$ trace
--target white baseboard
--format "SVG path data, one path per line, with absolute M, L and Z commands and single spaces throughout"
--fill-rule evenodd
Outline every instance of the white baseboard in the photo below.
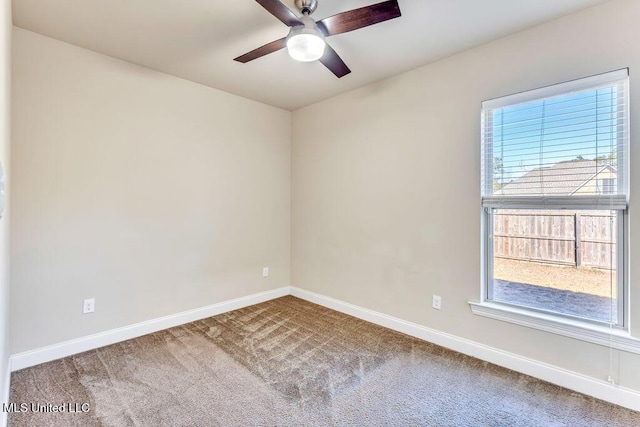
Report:
M 520 356 L 423 326 L 315 293 L 291 286 L 291 295 L 361 319 L 453 350 L 560 386 L 615 404 L 640 412 L 640 392 L 608 383 L 574 372 Z
M 25 352 L 15 354 L 10 357 L 10 371 L 15 371 L 79 353 L 130 339 L 176 326 L 252 305 L 287 295 L 291 292 L 288 286 L 247 296 L 179 313 L 158 318 L 68 341 Z

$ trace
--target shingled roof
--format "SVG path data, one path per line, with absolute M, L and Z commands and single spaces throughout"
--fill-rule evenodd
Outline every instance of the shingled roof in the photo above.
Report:
M 570 195 L 574 193 L 589 181 L 604 170 L 609 170 L 615 173 L 615 168 L 609 165 L 604 164 L 600 164 L 594 160 L 584 160 L 576 159 L 557 163 L 551 166 L 536 168 L 506 184 L 500 189 L 495 191 L 494 195 Z

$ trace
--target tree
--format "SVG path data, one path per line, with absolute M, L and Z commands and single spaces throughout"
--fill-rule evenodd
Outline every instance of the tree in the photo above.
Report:
M 617 151 L 615 148 L 611 153 L 607 154 L 598 155 L 595 159 L 596 163 L 599 165 L 611 165 L 615 166 L 617 163 Z

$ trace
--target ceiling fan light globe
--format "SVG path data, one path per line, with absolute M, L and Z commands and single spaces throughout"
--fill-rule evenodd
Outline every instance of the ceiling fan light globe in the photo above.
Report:
M 287 48 L 290 56 L 297 61 L 306 62 L 316 61 L 323 56 L 325 47 L 325 42 L 322 38 L 315 34 L 306 34 L 305 33 L 293 35 L 287 39 Z

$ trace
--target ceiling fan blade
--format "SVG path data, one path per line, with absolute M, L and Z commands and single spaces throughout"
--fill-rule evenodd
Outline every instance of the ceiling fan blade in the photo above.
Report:
M 302 25 L 302 21 L 288 8 L 284 4 L 277 0 L 256 0 L 260 5 L 264 7 L 267 11 L 277 18 L 286 25 L 291 27 L 299 25 Z
M 324 53 L 319 61 L 324 65 L 339 78 L 340 78 L 350 73 L 351 71 L 339 56 L 333 48 L 326 44 Z
M 286 46 L 286 37 L 281 39 L 271 42 L 249 52 L 234 59 L 236 61 L 243 63 L 245 63 L 282 49 Z
M 376 4 L 360 8 L 337 14 L 321 20 L 317 22 L 318 27 L 328 36 L 344 33 L 402 16 L 397 0 L 390 0 Z

